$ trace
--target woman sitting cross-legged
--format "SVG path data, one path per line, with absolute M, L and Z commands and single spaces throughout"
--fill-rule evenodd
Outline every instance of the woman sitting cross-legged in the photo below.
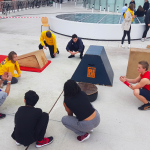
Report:
M 11 73 L 12 75 L 11 85 L 12 84 L 14 84 L 18 82 L 18 81 L 17 77 L 21 77 L 21 73 L 19 65 L 17 61 L 17 54 L 13 51 L 11 51 L 8 55 L 8 56 L 5 60 L 0 63 L 0 80 L 1 78 L 1 77 L 4 73 L 5 72 Z M 3 83 L 3 85 L 6 85 L 7 84 L 7 80 L 6 79 Z M 15 71 L 16 69 L 17 73 L 16 75 Z
M 79 140 L 81 142 L 89 138 L 90 136 L 89 132 L 92 132 L 94 128 L 95 128 L 99 125 L 100 121 L 100 116 L 97 110 L 95 110 L 91 104 L 85 92 L 81 91 L 81 90 L 77 83 L 73 80 L 69 80 L 65 83 L 64 88 L 64 106 L 68 114 L 68 116 L 64 116 L 62 119 L 62 122 L 64 126 L 77 134 L 77 140 Z M 75 116 L 72 115 L 75 114 Z

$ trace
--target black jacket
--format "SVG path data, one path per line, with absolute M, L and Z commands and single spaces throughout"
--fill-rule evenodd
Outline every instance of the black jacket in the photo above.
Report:
M 76 51 L 82 52 L 84 48 L 84 46 L 82 41 L 79 37 L 76 43 L 75 42 L 74 43 L 72 39 L 70 40 L 66 48 L 67 51 L 71 50 L 71 47 L 73 47 L 75 52 Z
M 147 11 L 149 8 L 149 2 L 145 2 L 143 6 L 143 9 Z
M 145 23 L 149 24 L 150 22 L 150 8 L 147 12 L 145 19 Z
M 135 13 L 136 16 L 137 14 L 137 17 L 143 17 L 145 13 L 146 12 L 142 11 L 137 10 Z

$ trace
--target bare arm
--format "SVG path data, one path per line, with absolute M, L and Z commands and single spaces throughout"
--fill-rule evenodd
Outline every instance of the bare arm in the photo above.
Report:
M 73 116 L 73 112 L 67 107 L 65 103 L 62 104 L 64 105 L 66 112 L 67 110 L 68 116 Z
M 11 82 L 12 78 L 12 74 L 10 72 L 7 78 L 7 86 L 5 90 L 5 93 L 7 93 L 7 97 L 9 95 L 10 91 Z
M 135 79 L 127 79 L 126 77 L 126 81 L 133 84 L 140 82 L 141 78 L 140 75 Z

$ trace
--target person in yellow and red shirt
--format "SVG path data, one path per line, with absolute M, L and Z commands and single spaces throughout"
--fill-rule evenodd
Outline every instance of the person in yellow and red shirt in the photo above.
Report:
M 0 79 L 2 79 L 1 76 L 6 72 L 11 73 L 12 75 L 11 85 L 12 84 L 14 84 L 18 82 L 18 79 L 16 78 L 21 77 L 21 73 L 19 65 L 17 61 L 17 54 L 13 51 L 11 51 L 8 55 L 8 56 L 5 60 L 0 63 Z M 7 81 L 6 79 L 3 83 L 3 85 L 7 85 Z M 15 73 L 15 69 L 17 72 L 18 73 Z
M 57 55 L 55 54 L 59 54 L 58 48 L 57 47 L 56 38 L 54 34 L 50 31 L 49 30 L 47 31 L 43 31 L 41 34 L 40 40 L 41 44 L 39 46 L 39 50 L 44 48 L 45 49 L 47 50 L 46 46 L 47 48 L 48 46 L 50 53 L 51 57 L 53 58 Z

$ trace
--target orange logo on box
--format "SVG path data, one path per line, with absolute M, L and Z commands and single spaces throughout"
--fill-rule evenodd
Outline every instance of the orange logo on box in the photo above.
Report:
M 88 67 L 87 77 L 94 78 L 95 78 L 96 68 L 94 67 Z

